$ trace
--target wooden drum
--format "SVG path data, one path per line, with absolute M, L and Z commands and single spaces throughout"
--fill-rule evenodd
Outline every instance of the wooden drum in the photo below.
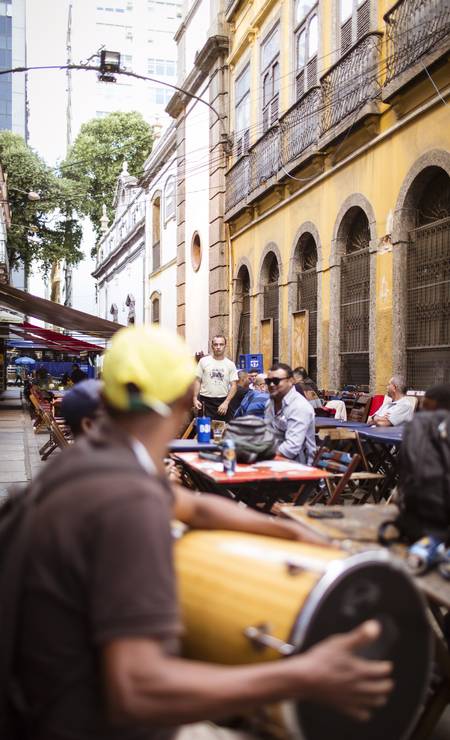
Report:
M 376 618 L 382 625 L 382 635 L 365 653 L 366 657 L 393 660 L 395 688 L 387 705 L 376 712 L 369 723 L 358 723 L 325 706 L 304 702 L 288 702 L 266 713 L 268 717 L 277 717 L 275 736 L 303 740 L 355 740 L 400 740 L 407 737 L 423 701 L 428 684 L 431 659 L 431 637 L 423 601 L 410 576 L 382 550 L 348 556 L 340 550 L 243 533 L 216 531 L 195 531 L 182 536 L 176 544 L 175 552 L 180 602 L 185 626 L 184 655 L 192 659 L 223 664 L 247 664 L 271 660 L 303 651 L 332 634 L 346 632 L 367 619 Z

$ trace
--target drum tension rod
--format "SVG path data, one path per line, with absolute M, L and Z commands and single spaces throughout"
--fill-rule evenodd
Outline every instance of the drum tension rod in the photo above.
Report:
M 266 648 L 272 648 L 284 656 L 288 656 L 295 652 L 295 647 L 291 644 L 283 641 L 270 634 L 270 625 L 266 624 L 263 624 L 258 626 L 249 626 L 244 629 L 244 634 L 256 649 L 262 650 Z

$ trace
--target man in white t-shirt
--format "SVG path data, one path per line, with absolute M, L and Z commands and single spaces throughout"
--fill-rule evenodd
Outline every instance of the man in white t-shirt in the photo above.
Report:
M 217 335 L 212 338 L 212 354 L 201 358 L 197 367 L 194 395 L 194 407 L 212 419 L 229 420 L 229 405 L 237 390 L 238 373 L 235 364 L 229 359 L 225 357 L 226 339 L 223 335 Z
M 393 376 L 390 380 L 387 386 L 387 396 L 381 407 L 373 416 L 368 419 L 369 424 L 377 426 L 396 426 L 412 420 L 414 411 L 413 407 L 406 396 L 406 385 L 404 379 L 398 376 Z

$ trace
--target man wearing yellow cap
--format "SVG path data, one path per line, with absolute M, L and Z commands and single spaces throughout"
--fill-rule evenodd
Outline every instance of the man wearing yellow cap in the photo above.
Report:
M 172 511 L 173 491 L 164 474 L 164 458 L 167 447 L 191 406 L 195 368 L 183 340 L 156 328 L 128 328 L 116 333 L 104 362 L 104 393 L 108 415 L 90 432 L 46 467 L 35 483 L 41 495 L 34 516 L 25 576 L 19 650 L 19 675 L 33 714 L 31 740 L 156 740 L 207 738 L 229 738 L 228 731 L 204 725 L 178 730 L 179 726 L 242 712 L 274 700 L 301 698 L 324 702 L 362 720 L 385 701 L 392 688 L 390 663 L 363 660 L 352 653 L 379 636 L 377 623 L 367 623 L 352 632 L 325 641 L 303 655 L 259 666 L 228 667 L 189 661 L 178 657 L 178 639 L 182 628 L 175 589 L 170 522 Z

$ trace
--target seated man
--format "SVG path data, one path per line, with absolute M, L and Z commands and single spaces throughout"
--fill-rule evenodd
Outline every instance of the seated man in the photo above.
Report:
M 254 388 L 249 390 L 242 401 L 235 414 L 234 418 L 250 415 L 264 417 L 266 404 L 269 398 L 264 374 L 257 374 L 253 382 Z
M 289 364 L 279 363 L 272 367 L 266 380 L 270 396 L 270 400 L 266 407 L 265 419 L 278 441 L 278 453 L 288 458 L 293 459 L 301 463 L 311 464 L 316 451 L 315 434 L 315 418 L 314 411 L 310 403 L 295 390 L 293 374 Z
M 406 385 L 404 380 L 399 376 L 393 376 L 390 380 L 387 386 L 387 395 L 389 398 L 385 400 L 381 407 L 373 416 L 368 418 L 368 424 L 376 426 L 395 426 L 400 425 L 409 421 L 413 418 L 414 411 L 413 407 L 406 396 Z
M 300 385 L 303 390 L 308 390 L 313 391 L 317 394 L 319 389 L 313 379 L 309 377 L 307 372 L 304 367 L 296 367 L 293 371 L 294 383 Z
M 246 370 L 242 370 L 238 370 L 238 378 L 236 392 L 234 396 L 231 400 L 229 404 L 229 417 L 233 418 L 237 410 L 242 402 L 247 396 L 249 392 L 250 384 L 250 375 Z

